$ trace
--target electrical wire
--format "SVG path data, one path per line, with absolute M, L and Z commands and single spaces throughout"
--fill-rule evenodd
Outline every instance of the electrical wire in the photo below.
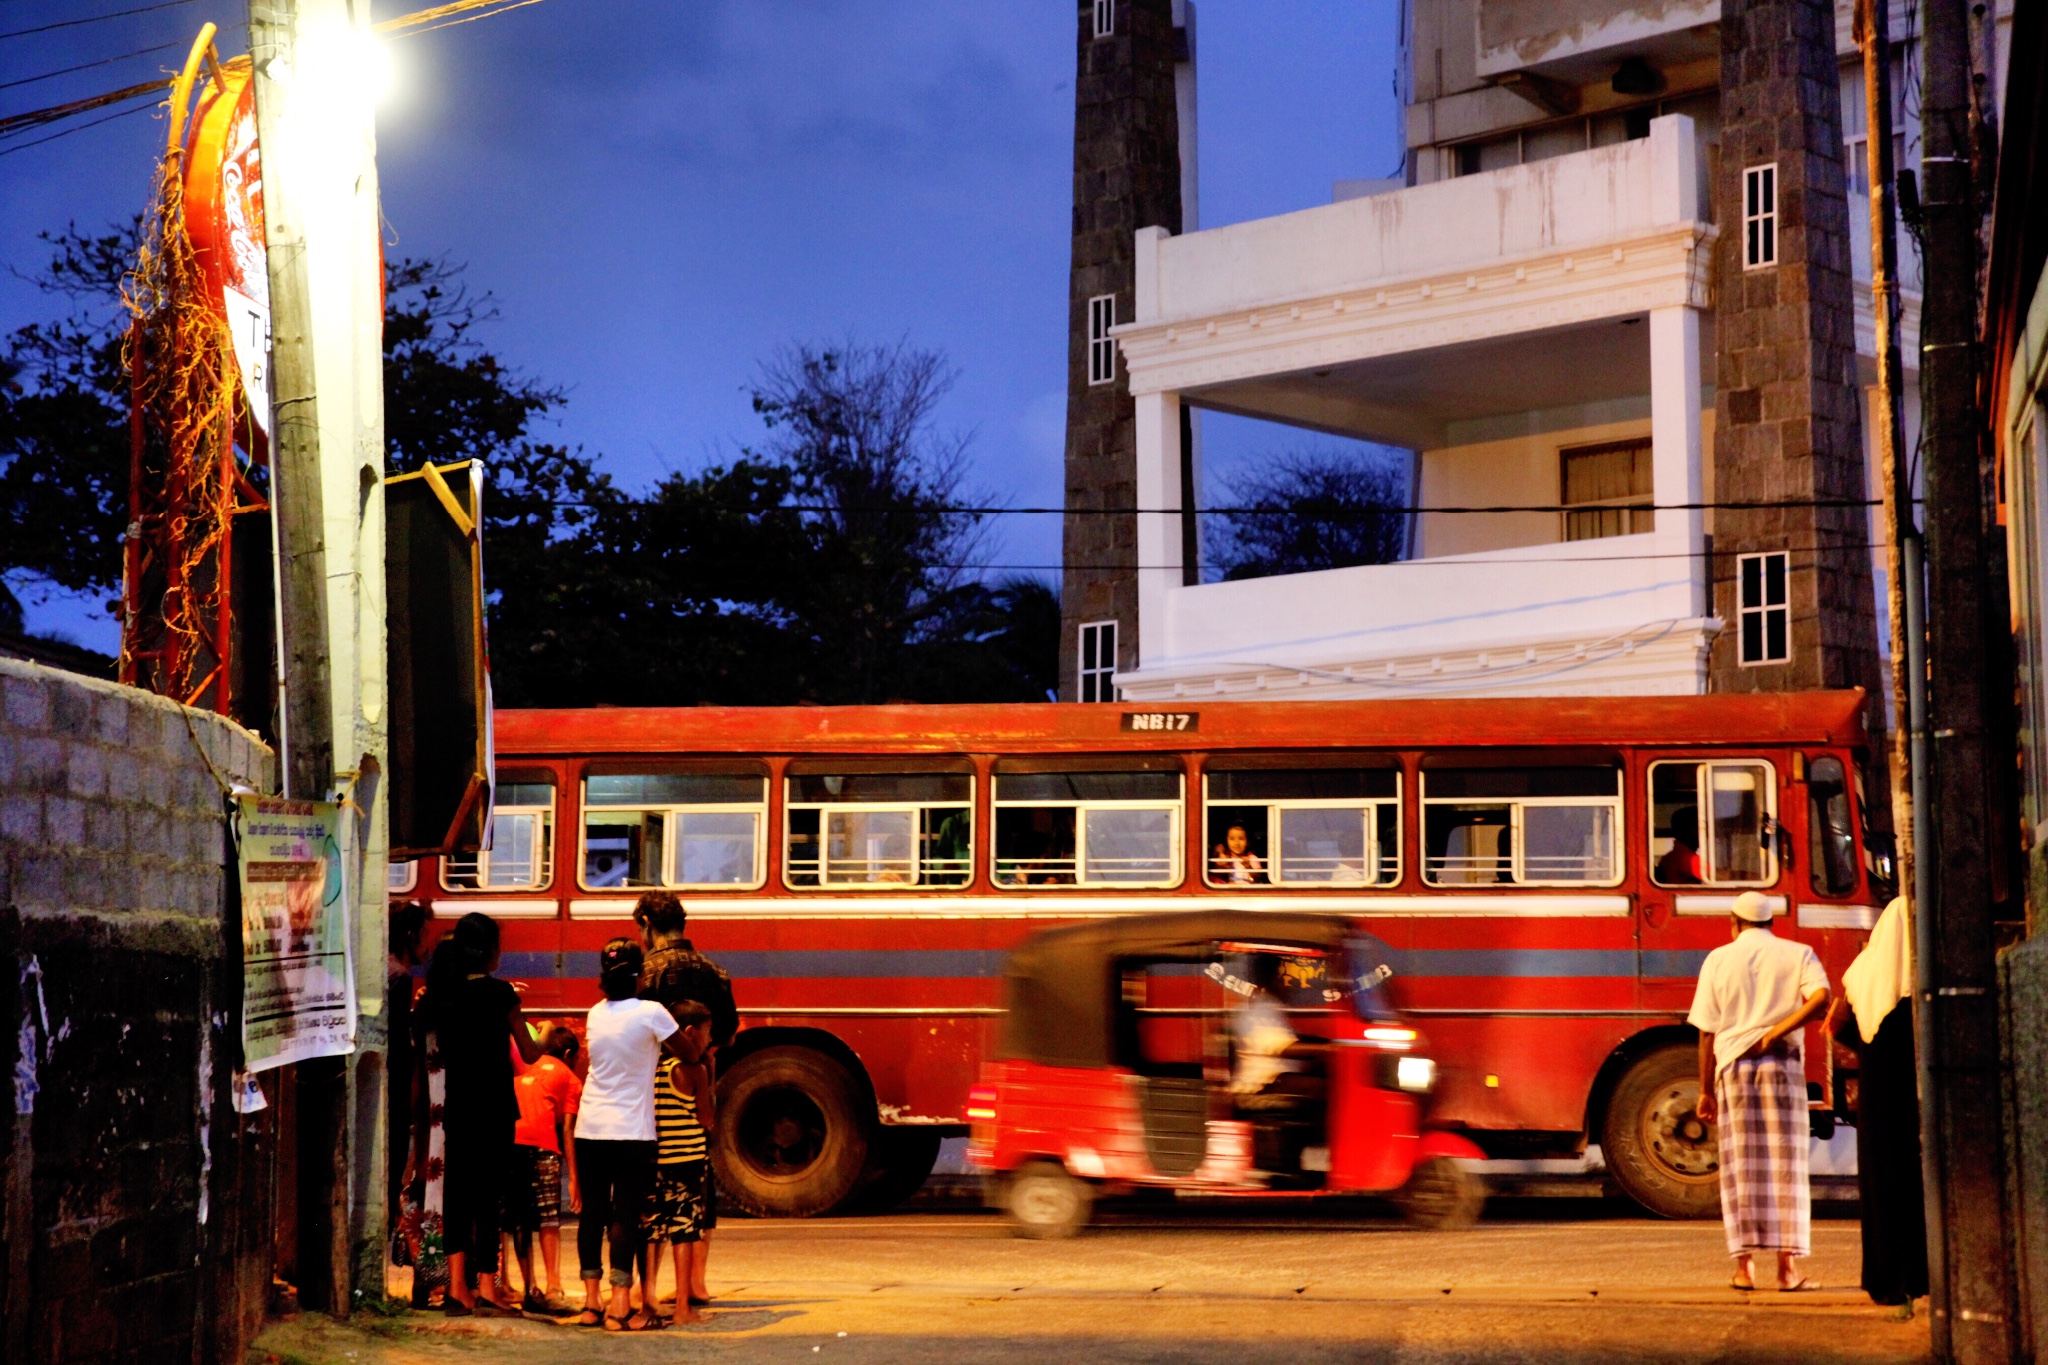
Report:
M 164 0 L 160 3 L 106 14 L 56 22 L 0 34 L 0 40 L 23 37 L 46 32 L 158 11 L 190 4 L 194 0 Z
M 1584 513 L 1602 511 L 1674 511 L 1687 510 L 1762 511 L 1813 509 L 1867 509 L 1882 506 L 1882 499 L 1797 499 L 1793 500 L 1706 502 L 1671 504 L 1548 504 L 1432 507 L 1374 506 L 1322 508 L 1272 507 L 1145 508 L 1137 507 L 1094 507 L 1090 508 L 977 506 L 928 508 L 908 507 L 847 507 L 819 504 L 778 504 L 760 511 L 865 515 L 1006 516 L 1031 515 L 1287 516 L 1311 520 L 1330 520 L 1346 517 L 1401 517 L 1419 515 L 1471 515 Z M 551 507 L 578 509 L 604 506 L 581 500 L 551 500 Z
M 0 158 L 71 135 L 111 121 L 156 108 L 154 105 L 138 105 L 84 123 L 71 126 L 30 141 L 13 143 L 0 148 Z
M 173 84 L 169 79 L 160 79 L 108 93 L 20 114 L 0 117 L 0 139 L 16 135 L 20 132 L 104 107 L 146 96 L 158 95 Z
M 167 43 L 50 72 L 0 83 L 0 91 L 35 83 L 171 49 L 186 46 L 181 42 Z
M 480 19 L 541 2 L 539 0 L 468 0 L 454 0 L 454 2 L 411 13 L 375 24 L 372 31 L 380 35 L 410 36 Z M 468 13 L 484 9 L 486 13 Z

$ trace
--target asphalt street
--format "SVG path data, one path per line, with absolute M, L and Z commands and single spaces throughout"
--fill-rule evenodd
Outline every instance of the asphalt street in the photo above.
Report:
M 956 1210 L 791 1222 L 727 1221 L 718 1232 L 712 1264 L 713 1309 L 701 1325 L 628 1336 L 515 1320 L 446 1320 L 438 1314 L 360 1315 L 346 1327 L 312 1314 L 269 1328 L 255 1356 L 309 1365 L 407 1365 L 487 1359 L 531 1365 L 653 1360 L 894 1362 L 903 1361 L 1273 1362 L 1727 1362 L 1913 1362 L 1928 1358 L 1925 1314 L 1906 1322 L 1857 1291 L 1858 1229 L 1854 1220 L 1816 1219 L 1810 1273 L 1824 1288 L 1799 1294 L 1733 1292 L 1718 1223 L 1674 1223 L 1629 1216 L 1608 1202 L 1573 1200 L 1496 1205 L 1475 1229 L 1419 1233 L 1373 1209 L 1184 1202 L 1105 1213 L 1085 1235 L 1065 1243 L 1015 1240 L 997 1215 Z

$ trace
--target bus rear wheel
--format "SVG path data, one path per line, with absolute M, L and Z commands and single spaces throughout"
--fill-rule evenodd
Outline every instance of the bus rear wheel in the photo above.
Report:
M 853 1078 L 836 1061 L 807 1047 L 767 1047 L 740 1060 L 720 1081 L 718 1117 L 713 1152 L 721 1194 L 747 1213 L 764 1217 L 807 1217 L 831 1211 L 855 1192 L 867 1159 L 871 1124 Z
M 1601 1142 L 1608 1170 L 1622 1191 L 1652 1213 L 1674 1220 L 1714 1217 L 1719 1207 L 1718 1145 L 1714 1127 L 1699 1120 L 1696 1111 L 1699 1096 L 1697 1047 L 1676 1043 L 1650 1052 L 1630 1065 L 1612 1094 L 1602 1127 Z

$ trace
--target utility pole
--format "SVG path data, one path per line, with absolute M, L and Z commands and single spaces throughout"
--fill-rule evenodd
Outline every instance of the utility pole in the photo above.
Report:
M 1988 642 L 2009 625 L 1996 617 L 1987 576 L 1996 558 L 1979 459 L 1983 418 L 1979 404 L 1977 330 L 1979 196 L 1973 173 L 1972 31 L 1968 0 L 1928 0 L 1923 12 L 1924 263 L 1921 372 L 1928 538 L 1932 800 L 1913 815 L 1926 826 L 1933 886 L 1915 919 L 1915 1014 L 1922 1083 L 1923 1161 L 1926 1169 L 1934 1358 L 1969 1365 L 2008 1365 L 2015 1343 L 2012 1265 L 2005 1201 L 1994 929 L 1996 822 L 2005 819 L 1994 762 L 2011 763 L 2010 753 L 1994 752 L 1996 686 Z
M 358 0 L 248 0 L 249 30 L 262 165 L 273 350 L 273 473 L 282 624 L 280 721 L 287 743 L 287 791 L 295 799 L 343 802 L 343 850 L 359 1026 L 352 1055 L 305 1060 L 292 1066 L 294 1137 L 299 1180 L 278 1202 L 296 1208 L 295 1271 L 303 1303 L 346 1318 L 358 1289 L 381 1300 L 385 1231 L 383 1160 L 387 813 L 382 780 L 386 769 L 381 282 L 369 9 Z
M 324 493 L 312 307 L 303 215 L 294 176 L 269 174 L 264 184 L 272 331 L 273 436 L 271 466 L 273 514 L 276 518 L 282 642 L 279 697 L 281 732 L 289 736 L 284 793 L 302 800 L 324 799 L 334 779 Z M 299 1176 L 294 1190 L 280 1191 L 280 1203 L 295 1209 L 295 1278 L 305 1306 L 347 1316 L 349 1303 L 347 1096 L 346 1058 L 321 1057 L 292 1064 L 294 1132 L 280 1132 L 280 1141 L 293 1144 Z M 280 80 L 296 61 L 297 0 L 254 0 L 248 9 L 260 143 L 267 149 L 284 147 L 291 94 Z
M 1894 822 L 1899 848 L 1899 884 L 1910 908 L 1921 901 L 1914 879 L 1920 863 L 1914 812 L 1926 806 L 1926 742 L 1924 549 L 1916 516 L 1910 470 L 1904 457 L 1900 399 L 1903 384 L 1899 329 L 1900 300 L 1898 280 L 1888 14 L 1886 0 L 1856 0 L 1856 32 L 1862 53 L 1865 87 L 1874 335 L 1877 366 L 1875 441 L 1880 455 L 1891 637 L 1890 682 L 1895 723 L 1892 727 Z

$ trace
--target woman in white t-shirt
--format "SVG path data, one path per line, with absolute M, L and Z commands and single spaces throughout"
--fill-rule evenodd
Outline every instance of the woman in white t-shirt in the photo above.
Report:
M 640 1247 L 642 1210 L 653 1181 L 656 1156 L 654 1085 L 657 1064 L 664 1049 L 681 1056 L 677 1025 L 666 1006 L 635 998 L 642 964 L 642 946 L 632 939 L 615 938 L 606 944 L 600 958 L 600 981 L 605 999 L 589 1009 L 585 1040 L 588 1068 L 575 1128 L 576 1160 L 582 1199 L 577 1245 L 587 1301 L 577 1325 L 616 1331 L 652 1330 L 662 1323 L 652 1304 L 644 1304 L 638 1316 L 631 1313 L 629 1290 Z M 609 1305 L 599 1295 L 603 1250 L 608 1239 L 611 1259 Z

